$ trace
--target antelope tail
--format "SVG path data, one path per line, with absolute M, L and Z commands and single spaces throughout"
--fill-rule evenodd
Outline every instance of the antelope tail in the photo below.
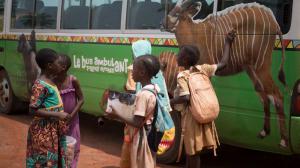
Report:
M 283 43 L 283 39 L 281 30 L 279 29 L 277 33 L 279 36 L 280 41 L 282 50 L 281 62 L 279 71 L 278 76 L 279 81 L 287 88 L 286 80 L 283 66 L 285 61 L 285 47 Z

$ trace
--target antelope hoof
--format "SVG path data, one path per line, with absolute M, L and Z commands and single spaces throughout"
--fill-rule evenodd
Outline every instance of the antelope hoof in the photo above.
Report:
M 257 136 L 258 138 L 262 139 L 266 137 L 266 136 L 270 134 L 270 131 L 267 131 L 263 129 L 262 132 L 261 130 Z
M 286 149 L 288 146 L 288 141 L 284 139 L 281 139 L 279 146 L 281 148 Z

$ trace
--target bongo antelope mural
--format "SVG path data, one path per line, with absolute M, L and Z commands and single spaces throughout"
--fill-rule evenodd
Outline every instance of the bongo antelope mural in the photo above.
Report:
M 272 78 L 271 73 L 272 53 L 276 37 L 278 34 L 282 44 L 282 34 L 279 26 L 271 10 L 264 6 L 257 3 L 239 4 L 218 12 L 216 15 L 212 14 L 203 19 L 194 20 L 193 18 L 201 11 L 202 2 L 198 0 L 179 0 L 176 5 L 162 22 L 164 29 L 170 32 L 174 32 L 179 45 L 196 45 L 201 53 L 199 64 L 207 63 L 212 64 L 218 63 L 221 59 L 224 44 L 225 44 L 224 35 L 232 29 L 236 29 L 237 35 L 230 52 L 231 56 L 227 66 L 221 73 L 222 76 L 234 75 L 245 70 L 253 83 L 255 90 L 259 95 L 264 107 L 264 122 L 263 129 L 259 132 L 258 137 L 263 138 L 270 134 L 270 102 L 275 106 L 278 118 L 281 138 L 280 143 L 281 147 L 288 147 L 287 130 L 285 124 L 285 115 L 283 109 L 283 97 L 279 89 L 275 84 Z M 168 55 L 162 54 L 160 59 L 165 71 L 171 71 L 164 74 L 173 73 L 174 65 L 177 60 L 169 58 L 169 62 L 164 60 Z M 284 49 L 282 46 L 282 58 L 278 78 L 286 87 L 285 77 L 283 69 L 284 59 Z M 173 89 L 174 85 L 168 74 L 166 78 L 168 86 Z M 175 78 L 177 75 L 171 75 L 171 78 Z
M 32 30 L 30 38 L 30 42 L 28 41 L 27 40 L 25 35 L 24 34 L 20 35 L 18 44 L 17 49 L 18 52 L 22 54 L 24 62 L 25 70 L 26 74 L 27 88 L 30 94 L 32 89 L 31 88 L 34 82 L 38 76 L 40 72 L 40 70 L 35 60 L 36 52 L 36 47 L 35 32 L 33 31 Z

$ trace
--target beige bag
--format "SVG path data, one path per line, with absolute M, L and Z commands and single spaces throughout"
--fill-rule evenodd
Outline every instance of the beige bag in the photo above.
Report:
M 139 137 L 132 143 L 138 143 L 135 148 L 132 148 L 131 155 L 131 168 L 155 168 L 155 161 L 147 142 L 147 136 L 144 128 L 141 128 L 140 132 L 137 136 Z
M 198 122 L 202 124 L 211 122 L 217 118 L 219 113 L 219 105 L 218 100 L 212 85 L 208 76 L 206 73 L 199 69 L 198 70 L 198 71 L 190 73 L 189 77 L 188 78 L 188 84 L 190 92 L 190 104 L 189 109 L 191 112 L 193 116 Z

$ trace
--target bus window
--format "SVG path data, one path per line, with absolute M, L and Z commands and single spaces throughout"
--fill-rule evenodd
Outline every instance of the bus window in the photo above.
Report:
M 277 21 L 279 24 L 281 28 L 281 30 L 284 34 L 288 32 L 290 28 L 291 24 L 292 8 L 292 0 L 219 0 L 218 7 L 218 11 L 222 10 L 228 7 L 242 3 L 247 3 L 256 2 L 260 4 L 264 5 L 270 8 L 273 12 L 275 16 Z
M 32 29 L 33 27 L 33 22 L 34 4 L 34 0 L 13 0 L 12 3 L 13 7 L 12 5 L 11 22 L 11 27 L 17 29 Z
M 4 10 L 5 0 L 0 0 L 0 29 L 1 33 L 3 30 L 4 16 Z
M 91 25 L 91 29 L 120 29 L 121 27 L 121 19 L 122 5 L 122 1 L 120 0 L 110 0 L 110 2 L 107 0 L 108 1 L 102 0 L 93 0 L 91 10 L 92 8 Z
M 91 0 L 64 0 L 63 3 L 62 19 L 61 24 L 63 29 L 87 29 L 89 28 L 90 16 L 90 10 Z
M 55 29 L 56 27 L 56 20 L 57 12 L 58 0 L 13 0 L 12 2 L 11 23 L 11 28 L 16 29 L 31 29 L 35 28 L 40 29 Z
M 213 13 L 214 1 L 212 0 L 202 0 L 201 3 L 201 9 L 199 13 L 194 17 L 195 21 L 197 19 L 205 19 L 208 15 Z
M 165 0 L 128 0 L 127 9 L 127 19 L 126 28 L 129 29 L 159 29 L 160 27 L 160 23 L 164 16 L 164 11 L 165 7 L 164 2 L 165 4 Z
M 57 14 L 58 4 L 58 0 L 44 0 L 40 1 L 37 1 L 36 4 L 36 28 L 39 29 L 55 29 L 56 27 Z

